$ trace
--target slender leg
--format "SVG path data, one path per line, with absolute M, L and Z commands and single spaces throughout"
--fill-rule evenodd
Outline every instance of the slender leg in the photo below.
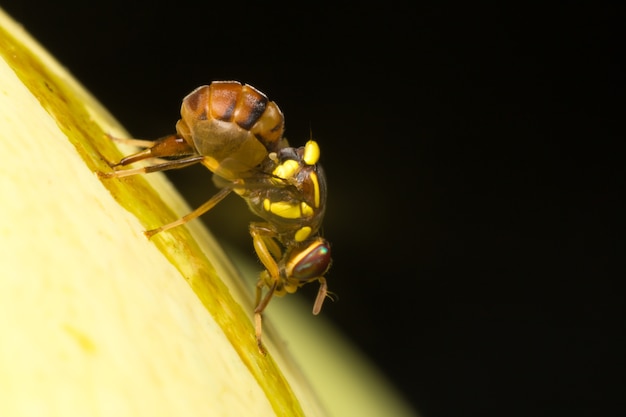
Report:
M 255 320 L 255 324 L 256 340 L 259 351 L 263 356 L 265 356 L 267 352 L 262 342 L 262 315 L 260 314 L 256 314 L 256 312 L 254 316 Z
M 152 158 L 175 157 L 180 157 L 194 155 L 198 155 L 197 151 L 182 138 L 174 134 L 159 139 L 155 141 L 147 141 L 134 139 L 116 140 L 140 147 L 144 147 L 145 149 L 134 154 L 122 158 L 115 166 L 126 165 L 142 160 Z
M 132 169 L 116 170 L 109 172 L 98 172 L 98 176 L 102 178 L 119 178 L 136 175 L 182 168 L 202 162 L 204 157 L 200 155 L 196 155 L 186 158 L 170 161 L 160 164 L 137 168 Z M 115 165 L 119 166 L 120 164 Z
M 160 232 L 165 231 L 186 223 L 189 221 L 194 219 L 207 212 L 221 201 L 232 191 L 232 187 L 225 187 L 220 190 L 206 202 L 188 214 L 175 221 L 151 230 L 145 231 L 144 234 L 149 238 Z
M 266 351 L 263 345 L 262 340 L 262 314 L 272 297 L 275 291 L 278 282 L 276 280 L 265 296 L 262 301 L 259 302 L 262 292 L 262 288 L 265 284 L 263 280 L 259 280 L 257 287 L 257 305 L 254 311 L 255 331 L 257 345 L 261 354 L 265 355 Z
M 279 279 L 279 270 L 277 260 L 282 256 L 282 252 L 277 244 L 272 237 L 273 232 L 266 228 L 263 223 L 252 223 L 249 230 L 253 240 L 255 251 L 268 272 L 271 278 L 276 281 Z
M 255 307 L 254 312 L 256 337 L 258 346 L 261 353 L 265 355 L 265 350 L 262 344 L 262 314 L 275 293 L 281 278 L 277 261 L 282 255 L 282 251 L 273 237 L 273 233 L 264 223 L 252 223 L 250 226 L 250 232 L 257 255 L 267 270 L 263 271 L 257 283 Z M 265 286 L 269 287 L 268 291 L 263 298 L 262 292 Z
M 262 314 L 265 309 L 266 308 L 275 292 L 278 282 L 279 281 L 274 281 L 266 295 L 265 295 L 259 303 L 258 301 L 254 311 L 256 314 Z M 263 280 L 259 280 L 257 284 L 257 300 L 261 298 L 260 296 L 262 292 L 262 287 L 266 285 L 266 284 Z
M 318 280 L 320 284 L 320 287 L 314 304 L 312 314 L 317 315 L 321 311 L 322 305 L 327 295 L 328 291 L 327 283 L 324 277 L 320 277 Z
M 110 139 L 146 148 L 134 154 L 124 157 L 117 163 L 112 165 L 113 168 L 130 164 L 147 159 L 164 158 L 174 158 L 162 163 L 146 167 L 127 170 L 117 170 L 107 173 L 99 172 L 98 175 L 102 178 L 122 177 L 166 170 L 182 168 L 197 163 L 202 162 L 204 158 L 196 152 L 196 150 L 183 139 L 175 135 L 170 135 L 154 141 L 148 141 L 133 139 L 116 139 L 109 135 Z

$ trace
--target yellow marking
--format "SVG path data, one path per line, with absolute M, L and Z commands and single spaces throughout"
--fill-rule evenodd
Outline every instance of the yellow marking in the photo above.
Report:
M 315 172 L 311 172 L 310 177 L 313 184 L 314 202 L 314 206 L 319 209 L 320 203 L 320 190 L 318 178 Z
M 263 200 L 263 206 L 264 210 L 281 217 L 288 219 L 298 219 L 302 217 L 308 217 L 312 216 L 314 212 L 313 208 L 304 202 L 299 204 L 294 204 L 282 201 L 272 202 L 268 199 Z
M 302 202 L 301 205 L 301 214 L 306 217 L 312 216 L 314 212 L 313 208 L 304 202 Z
M 317 163 L 319 159 L 320 155 L 320 149 L 318 143 L 310 139 L 305 145 L 304 149 L 303 158 L 304 162 L 308 165 L 313 165 Z
M 296 205 L 281 201 L 272 203 L 269 210 L 274 214 L 281 217 L 291 219 L 297 219 L 301 217 L 302 213 L 301 208 L 297 205 Z
M 274 169 L 273 174 L 278 177 L 284 179 L 289 179 L 293 177 L 297 171 L 299 167 L 298 161 L 293 160 L 287 160 L 279 165 Z
M 311 227 L 306 226 L 301 228 L 295 233 L 295 239 L 297 242 L 301 242 L 307 239 L 311 233 L 312 230 Z

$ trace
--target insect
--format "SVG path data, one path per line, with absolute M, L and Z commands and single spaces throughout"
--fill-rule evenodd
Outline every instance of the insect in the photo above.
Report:
M 233 191 L 244 199 L 251 210 L 264 221 L 251 223 L 249 228 L 256 254 L 265 268 L 256 285 L 254 319 L 257 344 L 261 352 L 265 352 L 262 342 L 262 314 L 274 295 L 279 296 L 295 292 L 305 284 L 317 281 L 320 286 L 313 308 L 313 314 L 318 314 L 328 293 L 325 275 L 331 264 L 330 245 L 319 233 L 324 214 L 326 201 L 326 183 L 324 171 L 318 162 L 320 151 L 317 142 L 310 140 L 302 147 L 292 148 L 284 137 L 284 117 L 277 105 L 253 87 L 234 81 L 216 81 L 208 85 L 199 87 L 183 99 L 180 119 L 176 125 L 176 133 L 151 142 L 135 140 L 128 140 L 146 149 L 123 158 L 112 166 L 113 172 L 100 173 L 101 177 L 116 178 L 181 168 L 200 163 L 214 173 L 214 181 L 221 189 L 206 202 L 177 221 L 143 232 L 149 237 L 185 223 L 207 212 Z M 139 168 L 121 169 L 126 165 L 153 158 L 160 158 L 161 162 Z

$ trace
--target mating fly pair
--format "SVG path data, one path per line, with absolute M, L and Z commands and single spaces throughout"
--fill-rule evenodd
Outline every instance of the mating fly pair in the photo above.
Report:
M 274 295 L 281 296 L 292 293 L 305 284 L 318 280 L 320 287 L 313 308 L 313 314 L 318 314 L 327 295 L 327 284 L 324 275 L 329 268 L 331 260 L 329 243 L 319 235 L 326 202 L 326 186 L 324 173 L 318 162 L 320 150 L 317 143 L 311 139 L 301 148 L 291 148 L 283 137 L 284 117 L 278 106 L 255 88 L 232 81 L 217 81 L 207 86 L 201 86 L 184 98 L 181 110 L 181 118 L 176 125 L 176 133 L 152 142 L 146 147 L 146 141 L 130 141 L 147 148 L 124 158 L 113 166 L 115 171 L 99 174 L 107 179 L 181 168 L 200 163 L 214 173 L 215 182 L 222 187 L 212 198 L 189 214 L 173 222 L 145 232 L 148 237 L 183 224 L 208 211 L 233 191 L 241 196 L 248 204 L 251 210 L 265 221 L 251 223 L 249 228 L 255 250 L 265 269 L 258 280 L 254 313 L 257 344 L 262 352 L 262 313 Z M 164 158 L 168 161 L 134 169 L 118 169 L 120 167 L 151 158 Z

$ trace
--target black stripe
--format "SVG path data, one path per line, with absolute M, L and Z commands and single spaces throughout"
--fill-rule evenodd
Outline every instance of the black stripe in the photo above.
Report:
M 258 100 L 257 97 L 253 95 L 245 95 L 245 102 L 240 105 L 242 105 L 249 109 L 248 117 L 244 120 L 238 121 L 238 125 L 244 129 L 250 130 L 252 127 L 264 113 L 267 106 L 268 99 L 264 97 L 260 97 Z

